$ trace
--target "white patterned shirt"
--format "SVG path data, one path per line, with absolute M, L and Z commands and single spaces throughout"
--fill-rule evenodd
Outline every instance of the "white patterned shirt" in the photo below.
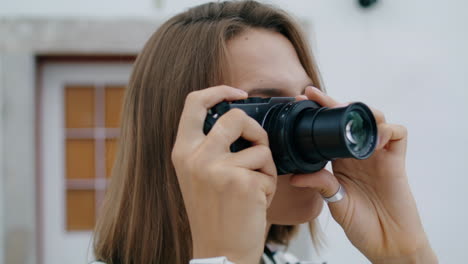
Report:
M 285 252 L 281 250 L 276 250 L 274 246 L 270 245 L 267 245 L 261 259 L 260 264 L 327 264 L 326 262 L 308 261 L 301 261 L 297 259 L 294 255 L 288 252 Z M 92 262 L 89 264 L 107 264 L 103 262 L 94 261 L 96 262 Z
M 296 258 L 293 254 L 280 250 L 276 247 L 273 245 L 267 244 L 265 247 L 264 254 L 262 255 L 261 264 L 326 264 L 326 262 L 308 261 L 301 261 Z

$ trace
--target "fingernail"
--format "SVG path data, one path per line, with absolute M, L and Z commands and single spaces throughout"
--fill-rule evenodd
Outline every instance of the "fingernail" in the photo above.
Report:
M 315 87 L 312 87 L 313 90 L 321 94 L 323 93 L 321 90 Z
M 335 106 L 336 107 L 338 108 L 339 107 L 345 107 L 349 105 L 351 103 L 342 103 Z
M 243 90 L 238 89 L 238 91 L 241 95 L 246 96 L 249 94 Z

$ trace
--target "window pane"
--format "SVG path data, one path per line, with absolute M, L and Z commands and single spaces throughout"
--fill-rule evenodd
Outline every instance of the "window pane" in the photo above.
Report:
M 95 155 L 94 151 L 95 149 L 94 144 L 95 144 L 93 139 L 67 139 L 66 144 L 66 178 L 70 179 L 89 178 L 95 178 Z
M 95 90 L 93 86 L 76 86 L 67 86 L 65 89 L 65 96 L 66 128 L 89 128 L 94 127 L 95 109 Z
M 106 86 L 105 91 L 105 121 L 106 127 L 113 127 L 115 128 L 120 126 L 120 115 L 123 102 L 124 94 L 125 90 L 125 86 Z
M 95 222 L 95 192 L 92 190 L 67 190 L 67 203 L 66 207 L 67 217 L 66 223 L 67 223 L 66 229 L 69 231 L 82 230 L 92 230 L 94 226 Z
M 106 176 L 109 177 L 111 176 L 112 168 L 115 160 L 115 156 L 117 149 L 117 139 L 106 139 Z

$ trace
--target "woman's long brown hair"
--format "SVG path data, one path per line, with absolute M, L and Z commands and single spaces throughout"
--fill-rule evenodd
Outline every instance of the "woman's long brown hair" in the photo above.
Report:
M 261 28 L 281 33 L 291 41 L 304 68 L 316 87 L 321 87 L 319 74 L 309 50 L 307 42 L 297 23 L 282 10 L 253 1 L 235 1 L 210 3 L 194 7 L 169 19 L 150 38 L 136 60 L 124 102 L 119 148 L 103 207 L 95 229 L 94 244 L 94 251 L 96 258 L 109 264 L 154 264 L 158 263 L 185 264 L 191 259 L 192 244 L 189 224 L 174 168 L 171 161 L 171 154 L 185 98 L 189 92 L 221 84 L 229 84 L 229 75 L 226 42 L 248 28 Z M 268 235 L 267 241 L 286 244 L 297 228 L 293 226 L 279 226 L 273 225 Z

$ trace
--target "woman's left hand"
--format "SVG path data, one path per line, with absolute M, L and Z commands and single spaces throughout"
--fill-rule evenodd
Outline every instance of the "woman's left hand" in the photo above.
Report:
M 318 189 L 323 197 L 330 197 L 336 193 L 340 184 L 344 187 L 346 194 L 343 200 L 327 204 L 335 220 L 341 225 L 350 241 L 370 260 L 374 263 L 437 263 L 437 259 L 430 246 L 419 216 L 415 201 L 410 189 L 407 178 L 405 164 L 407 141 L 407 133 L 406 128 L 400 125 L 386 123 L 384 115 L 380 111 L 372 109 L 378 125 L 378 144 L 375 151 L 370 158 L 363 160 L 349 158 L 332 161 L 333 174 L 324 169 L 315 173 L 294 175 L 289 182 L 296 187 L 306 187 Z M 298 101 L 306 99 L 315 101 L 325 107 L 337 107 L 341 105 L 333 99 L 315 88 L 308 87 L 304 96 L 297 96 Z

